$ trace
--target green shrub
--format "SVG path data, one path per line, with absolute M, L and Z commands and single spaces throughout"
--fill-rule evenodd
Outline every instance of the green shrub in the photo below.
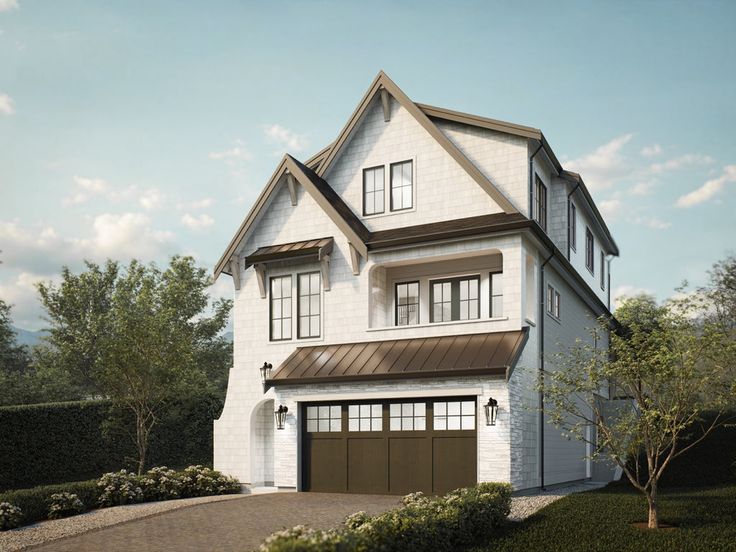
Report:
M 13 505 L 7 502 L 0 502 L 0 531 L 11 529 L 19 526 L 23 518 L 22 511 L 19 507 Z
M 366 552 L 374 550 L 397 551 L 454 551 L 478 543 L 492 535 L 504 523 L 510 512 L 511 498 L 511 485 L 499 483 L 482 483 L 474 487 L 455 490 L 440 498 L 429 498 L 419 493 L 408 495 L 404 498 L 402 507 L 371 517 L 362 511 L 347 517 L 341 529 L 324 531 L 300 526 L 271 535 L 260 547 L 261 552 Z
M 28 489 L 9 491 L 0 494 L 0 502 L 7 502 L 19 507 L 22 511 L 21 525 L 25 525 L 39 521 L 47 518 L 49 506 L 48 501 L 52 495 L 62 493 L 75 494 L 82 503 L 85 509 L 96 507 L 98 495 L 96 480 L 68 483 L 57 485 L 41 486 Z
M 67 492 L 52 494 L 47 501 L 49 505 L 48 513 L 47 515 L 48 519 L 58 519 L 69 516 L 76 515 L 85 511 L 85 506 L 76 494 Z
M 164 466 L 153 468 L 144 474 L 140 479 L 140 483 L 142 487 L 145 501 L 155 501 L 175 499 L 182 497 L 183 483 L 183 476 L 181 472 L 177 472 Z
M 220 472 L 201 465 L 187 467 L 181 474 L 182 488 L 181 497 L 193 497 L 239 493 L 241 489 L 240 483 L 234 478 L 225 475 Z
M 140 502 L 144 502 L 144 493 L 142 485 L 142 478 L 133 472 L 129 472 L 123 469 L 117 472 L 112 472 L 103 474 L 98 481 L 97 485 L 99 492 L 98 504 L 102 507 L 116 506 Z

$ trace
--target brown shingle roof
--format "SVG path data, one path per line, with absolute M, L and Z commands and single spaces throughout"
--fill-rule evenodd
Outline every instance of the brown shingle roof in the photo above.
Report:
M 284 361 L 267 383 L 271 385 L 297 385 L 301 384 L 372 380 L 402 379 L 428 377 L 448 377 L 482 375 L 502 375 L 508 377 L 519 357 L 527 338 L 528 328 L 514 331 L 379 341 L 299 347 Z

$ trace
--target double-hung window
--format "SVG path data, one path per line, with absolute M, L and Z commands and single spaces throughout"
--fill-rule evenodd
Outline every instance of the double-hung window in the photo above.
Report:
M 391 192 L 390 205 L 391 211 L 396 211 L 410 209 L 413 207 L 413 172 L 412 161 L 406 161 L 402 162 L 390 164 Z
M 548 285 L 547 290 L 547 313 L 553 317 L 558 320 L 560 319 L 560 294 L 552 285 Z
M 396 284 L 396 294 L 395 299 L 396 309 L 395 318 L 397 326 L 413 325 L 419 323 L 419 282 L 405 282 Z
M 303 338 L 320 337 L 320 315 L 321 311 L 320 298 L 320 272 L 298 274 L 298 337 Z
M 590 272 L 594 274 L 594 238 L 592 233 L 588 227 L 586 227 L 586 267 Z
M 290 340 L 292 336 L 292 315 L 291 311 L 292 291 L 292 278 L 290 274 L 286 276 L 272 277 L 270 280 L 270 341 Z
M 536 176 L 535 197 L 535 210 L 534 217 L 543 230 L 547 230 L 547 188 L 539 177 L 540 176 Z
M 379 214 L 384 212 L 385 191 L 384 180 L 384 166 L 379 166 L 363 170 L 363 214 L 368 215 Z
M 600 287 L 605 290 L 605 254 L 601 249 L 600 256 Z
M 494 318 L 503 316 L 503 272 L 494 272 L 490 274 L 489 284 L 490 290 L 489 294 L 490 296 L 490 317 Z
M 576 208 L 573 202 L 571 200 L 569 203 L 568 217 L 569 215 L 568 228 L 569 235 L 568 237 L 570 246 L 572 250 L 576 250 L 576 237 L 577 233 L 576 222 Z
M 430 296 L 431 307 L 430 316 L 430 322 L 444 322 L 448 321 L 478 319 L 480 315 L 480 280 L 479 276 L 472 276 L 441 280 L 431 281 Z

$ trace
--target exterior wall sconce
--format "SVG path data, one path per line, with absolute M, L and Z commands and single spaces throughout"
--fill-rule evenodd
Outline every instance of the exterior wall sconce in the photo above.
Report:
M 289 408 L 283 405 L 279 405 L 278 409 L 274 413 L 276 421 L 277 430 L 283 430 L 285 427 L 285 425 L 288 409 Z
M 265 362 L 264 362 L 263 366 L 260 368 L 261 378 L 262 383 L 265 387 L 266 381 L 270 378 L 270 374 L 272 369 L 272 364 Z
M 485 414 L 486 418 L 486 426 L 492 426 L 496 424 L 497 413 L 498 409 L 498 404 L 497 400 L 491 397 L 488 401 L 488 403 L 484 405 Z

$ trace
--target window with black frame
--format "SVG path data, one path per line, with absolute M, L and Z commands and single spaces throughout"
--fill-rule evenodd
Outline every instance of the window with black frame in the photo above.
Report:
M 441 322 L 476 319 L 480 318 L 480 276 L 472 276 L 432 281 L 430 289 L 430 302 L 431 306 L 430 317 L 430 322 Z
M 385 209 L 384 204 L 385 191 L 384 184 L 384 166 L 369 168 L 363 170 L 363 215 L 371 215 L 383 213 Z
M 490 309 L 489 313 L 491 318 L 503 317 L 503 272 L 496 272 L 490 273 L 489 280 Z
M 397 283 L 395 287 L 395 322 L 397 326 L 403 326 L 417 324 L 419 323 L 419 281 L 407 282 Z
M 586 227 L 586 267 L 590 272 L 594 274 L 595 269 L 594 264 L 594 238 L 592 233 L 589 228 Z
M 290 340 L 292 336 L 291 333 L 291 325 L 292 315 L 291 311 L 292 291 L 292 278 L 290 274 L 286 276 L 272 277 L 270 280 L 270 341 Z
M 391 190 L 390 205 L 391 211 L 397 211 L 413 208 L 413 165 L 411 160 L 398 163 L 394 163 L 390 165 Z
M 535 219 L 545 231 L 547 228 L 547 188 L 539 177 L 540 176 L 536 176 L 535 197 Z
M 320 337 L 320 313 L 321 309 L 320 300 L 320 272 L 298 274 L 298 338 Z

